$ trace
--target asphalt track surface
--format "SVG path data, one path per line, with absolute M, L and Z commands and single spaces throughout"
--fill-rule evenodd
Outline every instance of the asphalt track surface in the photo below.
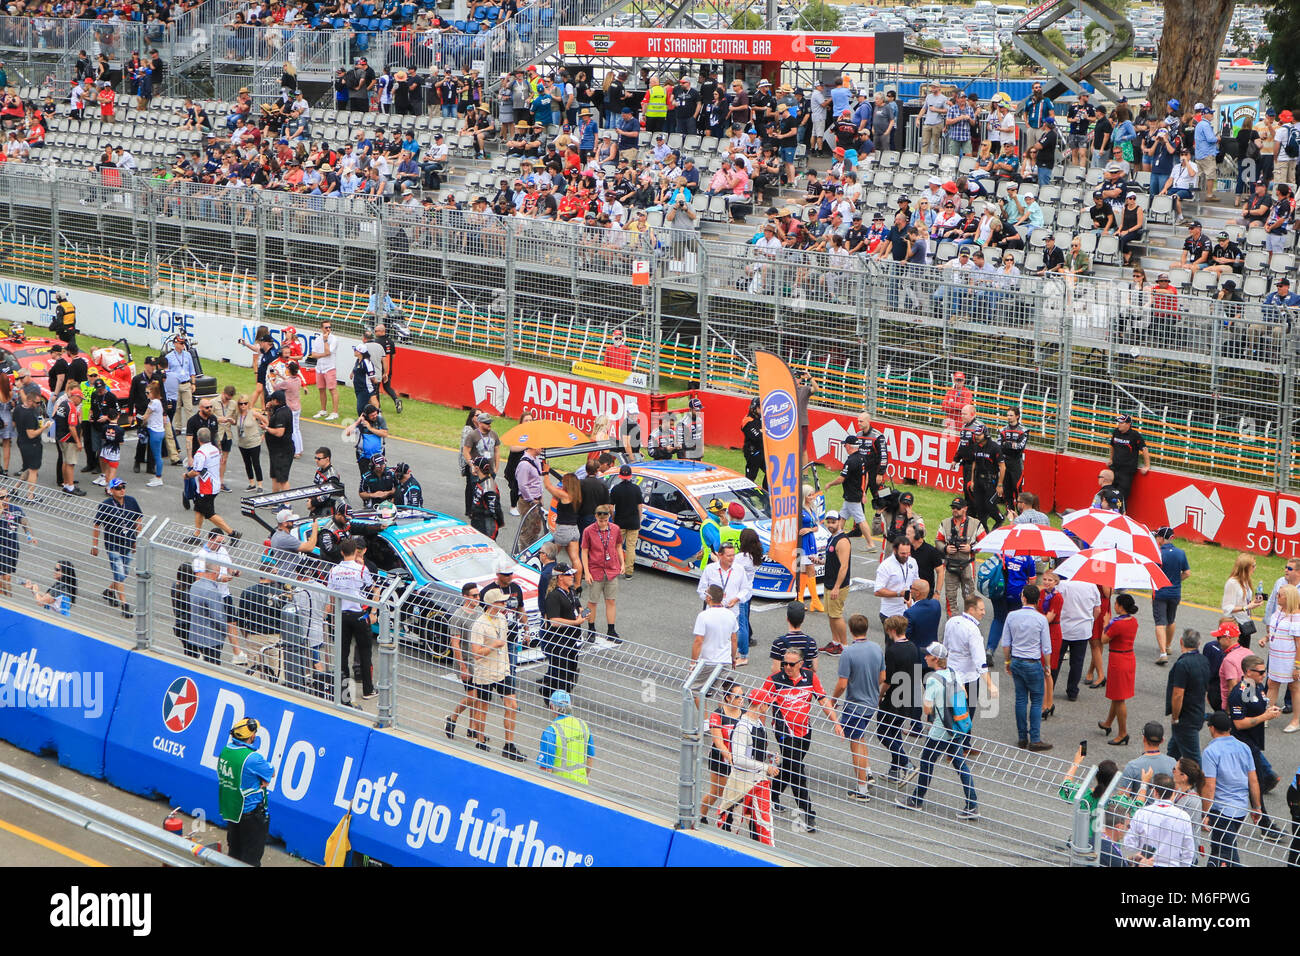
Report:
M 1148 601 L 1141 597 L 1136 697 L 1129 702 L 1129 746 L 1108 746 L 1096 723 L 1107 715 L 1106 691 L 1083 688 L 1077 703 L 1058 695 L 1055 716 L 1043 722 L 1042 739 L 1055 745 L 1051 753 L 1033 754 L 1017 749 L 1011 678 L 996 669 L 1000 698 L 983 704 L 976 721 L 979 754 L 972 763 L 982 818 L 968 823 L 955 819 L 963 796 L 951 766 L 939 763 L 925 808 L 920 813 L 896 807 L 899 790 L 884 780 L 889 756 L 872 734 L 868 740 L 875 781 L 872 802 L 863 804 L 845 798 L 852 781 L 847 745 L 816 708 L 808 767 L 819 833 L 793 833 L 789 814 L 775 817 L 777 850 L 813 863 L 897 865 L 990 864 L 1065 864 L 1071 809 L 1056 791 L 1081 739 L 1090 742 L 1086 766 L 1107 758 L 1122 764 L 1141 752 L 1141 727 L 1149 720 L 1162 721 L 1167 668 L 1154 666 L 1155 642 Z M 599 638 L 584 651 L 575 697 L 576 711 L 591 724 L 598 750 L 591 788 L 627 804 L 676 818 L 682 719 L 682 690 L 698 604 L 692 580 L 640 567 L 632 580 L 622 580 L 618 604 L 618 630 L 627 643 L 618 648 Z M 502 736 L 502 712 L 498 701 L 489 706 L 490 753 L 479 753 L 464 736 L 468 718 L 461 716 L 454 744 L 443 736 L 444 718 L 462 694 L 459 682 L 442 664 L 405 651 L 399 656 L 395 719 L 399 727 L 461 750 L 468 759 L 498 761 Z M 426 506 L 459 515 L 463 508 L 463 485 L 452 449 L 395 439 L 388 442 L 387 460 L 409 462 L 423 487 Z M 329 445 L 354 503 L 357 474 L 352 451 L 336 427 L 303 417 L 304 456 L 294 464 L 291 486 L 310 482 L 312 449 Z M 521 658 L 517 741 L 531 761 L 549 717 L 535 688 L 544 668 L 533 652 Z M 767 675 L 769 641 L 785 629 L 784 602 L 754 601 L 752 617 L 756 639 L 748 666 L 737 673 L 740 682 L 754 686 Z M 170 516 L 188 527 L 194 518 L 179 505 L 180 471 L 167 467 L 164 488 L 151 489 L 126 466 L 123 477 L 147 514 Z M 1284 783 L 1266 802 L 1284 826 L 1288 816 L 1281 794 L 1300 760 L 1300 735 L 1282 735 L 1283 717 L 1269 731 L 1267 753 Z M 853 561 L 854 586 L 845 614 L 864 613 L 872 621 L 872 640 L 882 641 L 871 583 L 877 557 L 857 541 Z M 236 491 L 220 497 L 217 511 L 255 542 L 263 530 L 237 512 L 244 481 L 238 456 L 232 456 L 226 481 Z M 1260 830 L 1247 824 L 1240 840 L 1246 864 L 1279 863 L 1286 847 L 1260 839 Z M 1218 610 L 1182 606 L 1177 623 L 1208 634 L 1217 624 Z M 825 615 L 809 614 L 804 629 L 822 645 L 830 636 Z M 834 687 L 836 661 L 823 655 L 818 671 L 828 692 Z M 168 627 L 158 627 L 161 651 L 179 653 Z M 520 519 L 508 517 L 499 541 L 508 548 Z M 909 738 L 906 747 L 913 762 L 919 759 L 920 741 Z M 99 490 L 82 479 L 91 501 Z M 597 633 L 604 631 L 603 609 L 598 612 Z M 85 780 L 87 788 L 106 789 L 101 782 Z M 174 569 L 157 569 L 167 581 Z

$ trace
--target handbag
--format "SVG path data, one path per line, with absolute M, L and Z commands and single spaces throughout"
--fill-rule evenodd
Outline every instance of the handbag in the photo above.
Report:
M 1239 634 L 1240 638 L 1249 638 L 1257 633 L 1257 627 L 1256 622 L 1252 619 L 1248 619 L 1246 622 L 1239 625 Z

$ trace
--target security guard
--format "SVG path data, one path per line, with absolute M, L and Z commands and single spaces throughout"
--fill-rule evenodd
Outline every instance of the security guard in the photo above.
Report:
M 998 476 L 1003 466 L 1000 446 L 988 438 L 987 430 L 982 423 L 975 423 L 971 429 L 973 441 L 968 452 L 971 470 L 971 483 L 968 490 L 968 497 L 972 503 L 972 516 L 988 531 L 989 527 L 987 522 L 991 520 L 994 528 L 1001 524 L 1002 516 L 998 507 L 997 484 Z
M 655 77 L 644 101 L 644 111 L 646 122 L 646 130 L 651 133 L 663 131 L 668 110 L 668 94 L 659 77 Z
M 271 764 L 252 746 L 259 729 L 258 721 L 246 717 L 235 723 L 231 731 L 231 740 L 218 756 L 217 764 L 219 812 L 226 822 L 230 856 L 252 866 L 260 866 L 268 834 L 269 820 L 267 807 L 269 786 L 274 774 Z
M 1028 432 L 1021 423 L 1021 413 L 1019 408 L 1009 408 L 1007 412 L 1007 425 L 1000 430 L 997 437 L 997 442 L 1002 452 L 1003 460 L 998 477 L 998 495 L 1006 505 L 1008 511 L 1015 510 L 1016 499 L 1021 489 L 1024 467 L 1024 458 L 1028 440 Z
M 569 692 L 558 690 L 550 694 L 549 705 L 555 717 L 549 726 L 542 733 L 537 760 L 538 766 L 544 771 L 583 785 L 588 784 L 588 775 L 594 765 L 594 740 L 587 724 L 571 714 L 572 700 Z
M 76 345 L 76 308 L 70 301 L 67 292 L 58 292 L 56 296 L 56 303 L 53 320 L 50 328 L 62 342 L 68 345 Z

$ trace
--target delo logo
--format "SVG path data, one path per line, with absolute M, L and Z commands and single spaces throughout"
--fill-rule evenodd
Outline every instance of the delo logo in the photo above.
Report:
M 797 423 L 796 406 L 795 400 L 787 390 L 777 389 L 765 396 L 762 407 L 762 419 L 765 432 L 775 441 L 782 441 L 792 434 Z
M 1208 539 L 1213 540 L 1223 522 L 1225 515 L 1218 490 L 1214 489 L 1208 496 L 1195 486 L 1190 484 L 1164 500 L 1168 525 L 1176 529 L 1181 525 L 1186 524 Z
M 198 689 L 193 680 L 188 677 L 178 677 L 165 692 L 162 709 L 163 721 L 168 730 L 174 733 L 181 733 L 188 729 L 197 713 L 199 700 Z
M 488 368 L 472 381 L 475 404 L 488 403 L 498 414 L 504 414 L 509 396 L 509 388 L 504 372 L 499 374 Z

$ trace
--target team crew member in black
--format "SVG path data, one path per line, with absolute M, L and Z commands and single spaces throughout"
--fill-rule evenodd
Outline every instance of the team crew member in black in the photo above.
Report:
M 847 533 L 847 537 L 866 537 L 871 544 L 870 525 L 866 523 L 863 501 L 866 477 L 867 457 L 861 446 L 861 441 L 858 436 L 850 434 L 844 437 L 843 444 L 846 454 L 844 465 L 840 475 L 827 484 L 825 490 L 843 484 L 843 503 L 840 513 L 843 520 L 853 519 L 854 524 L 852 531 Z
M 908 538 L 912 545 L 912 558 L 917 563 L 918 579 L 927 582 L 932 596 L 937 596 L 936 585 L 936 570 L 944 565 L 944 553 L 924 539 L 926 531 L 923 523 L 915 521 L 910 524 L 907 532 Z
M 400 507 L 423 507 L 423 500 L 422 489 L 419 483 L 415 478 L 408 463 L 402 462 L 396 465 L 393 471 L 397 484 L 394 499 Z
M 99 456 L 105 428 L 111 424 L 115 425 L 118 420 L 120 412 L 118 400 L 99 376 L 95 376 L 94 381 L 95 387 L 90 399 L 90 414 L 82 424 L 83 430 L 83 443 L 87 450 L 89 459 L 82 472 L 100 471 Z
M 328 447 L 322 446 L 315 450 L 315 459 L 316 469 L 313 475 L 313 485 L 320 486 L 331 480 L 337 480 L 341 483 L 341 479 L 332 464 L 332 452 Z M 309 505 L 311 516 L 316 517 L 327 515 L 332 512 L 335 501 L 344 500 L 338 495 L 321 495 L 309 498 Z
M 374 507 L 382 502 L 393 498 L 396 490 L 396 481 L 393 471 L 387 467 L 385 456 L 377 454 L 370 459 L 370 469 L 362 478 L 359 489 L 359 497 L 366 506 Z
M 962 408 L 962 426 L 952 460 L 960 467 L 963 493 L 969 503 L 973 504 L 972 493 L 972 482 L 970 450 L 973 444 L 973 431 L 976 426 L 984 427 L 982 423 L 976 416 L 974 406 L 967 405 Z
M 770 650 L 771 667 L 769 672 L 774 675 L 780 672 L 782 660 L 786 651 L 798 651 L 802 656 L 805 666 L 815 674 L 817 670 L 816 661 L 819 653 L 819 649 L 814 639 L 801 629 L 806 617 L 806 606 L 798 602 L 792 602 L 786 605 L 787 632 L 773 639 Z M 828 555 L 831 548 L 828 544 Z
M 386 326 L 381 323 L 375 326 L 374 340 L 383 350 L 381 377 L 382 389 L 394 400 L 396 412 L 401 415 L 404 403 L 392 387 L 392 378 L 395 359 L 396 345 L 386 333 Z
M 759 406 L 759 400 L 756 398 L 751 400 L 747 413 L 741 424 L 741 430 L 743 438 L 742 451 L 745 462 L 745 475 L 748 480 L 755 482 L 758 474 L 763 474 L 762 490 L 767 491 L 768 487 L 766 469 L 761 412 Z
M 1114 475 L 1114 483 L 1126 503 L 1131 497 L 1131 488 L 1135 473 L 1147 474 L 1151 465 L 1146 441 L 1132 426 L 1132 417 L 1127 414 L 1120 414 L 1110 439 L 1111 453 L 1110 468 Z
M 1007 424 L 998 432 L 997 443 L 1001 450 L 1003 460 L 999 470 L 998 481 L 998 495 L 1006 505 L 1008 511 L 1014 511 L 1017 496 L 1021 488 L 1024 466 L 1024 457 L 1028 441 L 1028 433 L 1021 423 L 1021 413 L 1019 408 L 1010 408 L 1007 412 Z
M 149 400 L 148 387 L 151 382 L 158 381 L 161 389 L 162 377 L 158 372 L 155 357 L 149 356 L 144 359 L 144 370 L 133 377 L 127 402 L 133 411 L 138 423 L 142 423 L 148 409 Z M 133 473 L 139 473 L 142 465 L 147 464 L 147 469 L 152 475 L 154 466 L 147 438 L 147 431 L 142 424 L 138 424 L 137 444 L 133 468 Z
M 374 534 L 381 529 L 377 523 L 358 520 L 351 517 L 350 509 L 345 501 L 339 500 L 334 503 L 331 522 L 320 530 L 318 544 L 320 557 L 324 560 L 335 563 L 342 559 L 342 542 L 354 537 L 364 542 L 366 537 Z
M 870 492 L 873 508 L 880 495 L 880 478 L 886 474 L 890 461 L 887 441 L 882 431 L 873 424 L 869 424 L 860 438 L 860 446 L 866 457 L 865 468 L 867 490 Z
M 890 545 L 896 541 L 906 539 L 907 529 L 911 523 L 917 516 L 913 510 L 914 496 L 911 492 L 904 492 L 898 496 L 898 507 L 894 510 L 885 512 L 885 519 L 882 523 L 883 531 L 883 538 L 882 547 Z
M 56 304 L 51 329 L 61 341 L 70 346 L 76 346 L 76 308 L 68 299 L 66 293 L 59 292 L 56 296 Z
M 470 518 L 470 524 L 481 533 L 495 540 L 504 521 L 504 513 L 490 458 L 479 456 L 470 463 L 475 481 L 472 490 Z
M 1002 523 L 1002 515 L 999 509 L 997 489 L 999 475 L 1002 468 L 1002 457 L 999 445 L 989 439 L 983 423 L 973 426 L 972 433 L 973 440 L 968 453 L 971 461 L 971 493 L 968 497 L 972 500 L 971 516 L 983 526 L 988 531 L 990 520 L 995 528 Z
M 538 688 L 543 699 L 547 701 L 555 690 L 571 691 L 578 677 L 578 649 L 583 640 L 581 628 L 588 612 L 583 608 L 581 600 L 573 586 L 574 570 L 566 564 L 556 564 L 552 571 L 552 581 L 555 585 L 545 599 L 545 620 L 542 630 L 542 648 L 547 658 L 548 668 Z

